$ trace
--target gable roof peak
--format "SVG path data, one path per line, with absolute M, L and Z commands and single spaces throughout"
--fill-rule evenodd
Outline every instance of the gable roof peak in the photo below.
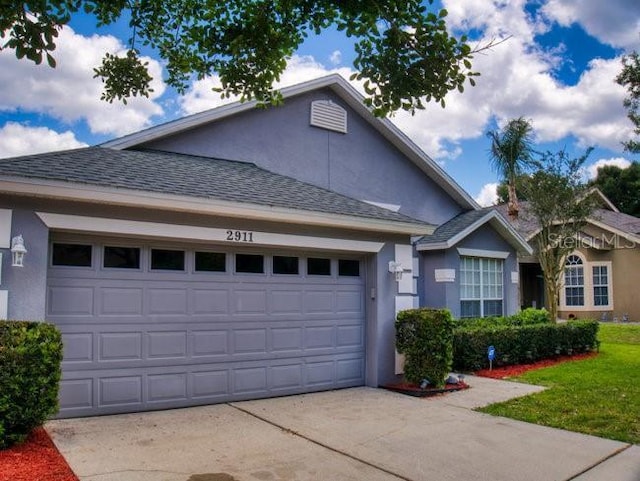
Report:
M 396 148 L 439 186 L 463 209 L 479 209 L 479 206 L 472 197 L 445 172 L 440 165 L 432 159 L 402 131 L 388 119 L 375 117 L 371 111 L 364 103 L 364 97 L 348 80 L 338 74 L 331 74 L 295 85 L 282 88 L 281 93 L 284 99 L 293 97 L 317 90 L 328 88 L 342 101 Z M 101 146 L 120 150 L 136 148 L 149 142 L 205 125 L 255 108 L 257 104 L 256 100 L 245 102 L 234 102 L 162 124 L 103 143 Z

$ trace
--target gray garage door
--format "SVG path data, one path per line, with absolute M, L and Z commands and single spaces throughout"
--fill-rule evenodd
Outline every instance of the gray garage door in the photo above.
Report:
M 142 411 L 274 396 L 362 385 L 364 381 L 364 263 L 357 257 L 341 257 L 329 254 L 276 253 L 263 251 L 232 251 L 214 248 L 143 244 L 139 241 L 54 238 L 50 250 L 47 308 L 48 320 L 61 327 L 65 345 L 59 416 L 64 417 Z

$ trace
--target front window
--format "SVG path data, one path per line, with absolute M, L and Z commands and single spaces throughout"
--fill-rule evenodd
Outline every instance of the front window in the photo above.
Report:
M 565 298 L 567 306 L 584 306 L 584 267 L 582 259 L 576 255 L 569 255 L 565 265 Z
M 460 257 L 460 283 L 461 317 L 483 317 L 503 315 L 503 259 L 469 257 Z
M 592 267 L 593 279 L 593 284 L 594 306 L 609 306 L 609 298 L 608 267 L 604 265 L 597 265 Z

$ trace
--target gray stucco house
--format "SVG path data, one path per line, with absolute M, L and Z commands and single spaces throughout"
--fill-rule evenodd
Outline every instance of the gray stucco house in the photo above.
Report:
M 285 89 L 283 107 L 259 109 L 252 103 L 231 104 L 116 139 L 96 147 L 0 160 L 0 251 L 3 255 L 0 289 L 0 316 L 15 319 L 45 319 L 61 327 L 65 345 L 59 416 L 66 417 L 160 409 L 307 392 L 362 385 L 376 386 L 395 380 L 394 318 L 398 310 L 420 306 L 447 307 L 457 316 L 511 313 L 519 310 L 517 253 L 531 253 L 528 244 L 499 214 L 480 210 L 471 197 L 391 122 L 373 117 L 363 104 L 361 96 L 341 77 L 330 76 Z M 22 267 L 12 265 L 11 240 L 21 235 L 27 252 Z

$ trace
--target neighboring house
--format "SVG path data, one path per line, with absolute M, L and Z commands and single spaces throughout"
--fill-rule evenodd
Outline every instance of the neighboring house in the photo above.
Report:
M 576 249 L 567 257 L 560 295 L 559 317 L 564 318 L 589 318 L 608 321 L 616 320 L 640 321 L 640 304 L 637 293 L 640 282 L 640 218 L 622 213 L 596 188 L 593 193 L 601 200 L 577 238 L 570 240 Z M 520 256 L 521 298 L 523 307 L 544 307 L 544 286 L 541 269 L 536 256 Z M 528 202 L 521 202 L 518 220 L 510 221 L 513 227 L 535 247 L 534 237 L 538 230 L 537 223 L 528 212 Z M 495 208 L 507 219 L 506 205 L 500 205 Z
M 45 319 L 61 327 L 65 346 L 59 416 L 66 417 L 160 409 L 291 394 L 362 385 L 376 386 L 395 380 L 394 320 L 398 310 L 419 306 L 449 307 L 455 315 L 509 314 L 519 309 L 516 254 L 532 253 L 525 240 L 498 215 L 481 211 L 470 196 L 391 122 L 373 117 L 356 91 L 341 77 L 331 76 L 284 89 L 284 107 L 260 109 L 253 103 L 231 104 L 116 139 L 101 146 L 0 160 L 0 246 L 4 255 L 0 292 L 0 316 L 18 319 Z M 27 251 L 23 267 L 12 266 L 10 240 L 22 236 Z

